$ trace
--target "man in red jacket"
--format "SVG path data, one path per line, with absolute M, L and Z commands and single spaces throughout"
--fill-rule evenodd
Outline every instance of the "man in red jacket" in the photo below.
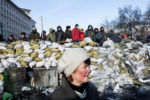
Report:
M 72 31 L 72 39 L 75 43 L 76 42 L 80 41 L 80 35 L 79 26 L 80 25 L 76 24 L 74 29 Z

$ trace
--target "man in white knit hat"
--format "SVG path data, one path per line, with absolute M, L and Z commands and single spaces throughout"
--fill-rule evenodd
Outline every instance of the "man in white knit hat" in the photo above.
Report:
M 96 88 L 92 83 L 88 82 L 88 76 L 90 72 L 91 72 L 89 67 L 90 65 L 90 58 L 88 54 L 86 53 L 84 49 L 78 48 L 73 48 L 64 52 L 64 53 L 61 59 L 58 68 L 58 72 L 62 74 L 63 74 L 62 81 L 62 85 L 53 92 L 49 100 L 99 100 L 98 92 L 97 92 Z

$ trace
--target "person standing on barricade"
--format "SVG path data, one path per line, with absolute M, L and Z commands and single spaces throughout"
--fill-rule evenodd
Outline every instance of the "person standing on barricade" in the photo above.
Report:
M 91 25 L 89 25 L 87 30 L 85 32 L 85 37 L 90 37 L 94 42 L 95 38 L 95 35 L 93 30 L 93 26 Z
M 40 35 L 37 31 L 37 29 L 33 29 L 29 36 L 29 40 L 36 40 L 40 39 Z
M 56 36 L 56 42 L 60 43 L 60 42 L 64 41 L 64 33 L 61 26 L 59 26 L 57 27 Z
M 80 41 L 83 41 L 84 37 L 84 29 L 82 27 L 80 30 Z
M 41 35 L 41 40 L 47 40 L 46 31 L 43 31 Z
M 54 29 L 52 27 L 51 29 L 50 27 L 49 32 L 47 36 L 47 40 L 51 41 L 52 42 L 56 42 L 56 34 Z
M 96 34 L 95 39 L 95 41 L 100 44 L 98 45 L 101 46 L 101 41 L 102 37 L 100 32 L 99 32 L 98 28 L 95 28 L 94 31 L 95 36 Z
M 72 31 L 72 40 L 75 42 L 79 42 L 80 40 L 80 33 L 79 26 L 80 25 L 76 24 L 74 29 Z
M 64 38 L 66 41 L 67 38 L 71 39 L 72 37 L 72 35 L 71 26 L 66 26 L 66 30 L 64 34 Z
M 16 40 L 13 35 L 10 35 L 7 41 L 9 43 L 16 41 Z
M 26 39 L 26 34 L 27 33 L 23 32 L 22 31 L 21 36 L 19 40 L 28 41 L 27 37 Z
M 100 29 L 100 33 L 102 38 L 101 39 L 101 45 L 103 45 L 103 42 L 107 40 L 107 37 L 105 33 L 104 27 L 101 27 Z

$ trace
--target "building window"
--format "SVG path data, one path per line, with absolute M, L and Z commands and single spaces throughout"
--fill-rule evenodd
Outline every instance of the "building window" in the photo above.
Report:
M 6 7 L 6 1 L 4 0 L 4 7 Z
M 1 4 L 3 7 L 3 4 L 4 0 L 1 0 Z

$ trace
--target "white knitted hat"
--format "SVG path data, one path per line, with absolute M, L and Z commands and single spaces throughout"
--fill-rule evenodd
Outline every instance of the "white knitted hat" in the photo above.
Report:
M 64 73 L 66 76 L 67 77 L 68 77 L 76 70 L 79 65 L 83 63 L 83 62 L 89 58 L 90 58 L 88 54 L 86 53 L 84 49 L 80 48 L 72 48 L 70 49 L 65 51 L 60 61 L 58 68 L 58 72 L 60 73 Z

